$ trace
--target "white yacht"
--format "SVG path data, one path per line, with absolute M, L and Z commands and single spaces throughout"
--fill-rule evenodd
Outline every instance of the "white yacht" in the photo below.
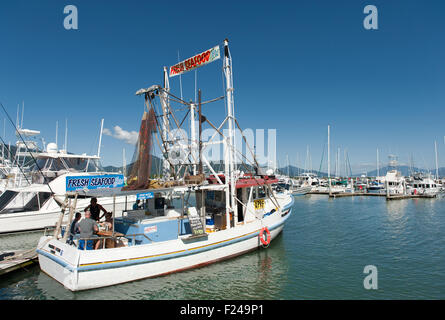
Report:
M 305 172 L 301 174 L 296 178 L 300 185 L 305 187 L 309 187 L 312 189 L 309 191 L 315 191 L 320 182 L 320 181 L 316 174 L 309 172 Z
M 8 188 L 0 195 L 0 233 L 10 233 L 41 229 L 48 227 L 54 227 L 60 216 L 62 200 L 69 188 L 69 181 L 76 178 L 89 179 L 101 177 L 114 177 L 114 182 L 123 184 L 123 175 L 111 175 L 102 171 L 98 156 L 68 154 L 63 151 L 58 151 L 55 143 L 48 143 L 46 152 L 42 152 L 33 154 L 37 163 L 29 175 L 30 185 Z M 98 201 L 107 211 L 113 210 L 113 198 L 103 198 Z M 76 210 L 81 211 L 90 204 L 90 198 L 78 199 Z M 136 197 L 124 198 L 117 198 L 116 204 L 119 208 L 123 207 L 125 200 L 134 202 Z
M 408 185 L 407 186 L 408 193 L 415 195 L 417 194 L 420 195 L 424 195 L 433 197 L 437 196 L 440 192 L 440 185 L 435 182 L 433 178 L 429 175 L 425 177 L 418 175 L 414 175 L 413 178 L 412 182 Z
M 386 194 L 389 195 L 403 195 L 407 193 L 406 184 L 405 178 L 402 176 L 400 171 L 396 170 L 389 170 L 386 174 L 384 181 L 385 182 Z

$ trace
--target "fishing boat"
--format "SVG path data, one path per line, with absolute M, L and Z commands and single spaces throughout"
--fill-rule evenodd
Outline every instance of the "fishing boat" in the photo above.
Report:
M 201 141 L 201 127 L 202 123 L 213 124 L 201 113 L 201 93 L 197 104 L 186 102 L 170 93 L 168 78 L 220 59 L 219 45 L 169 68 L 170 73 L 164 67 L 164 85 L 138 90 L 136 94 L 144 96 L 147 109 L 142 118 L 139 140 L 149 143 L 137 149 L 139 163 L 130 176 L 126 187 L 94 190 L 80 189 L 66 194 L 63 210 L 69 211 L 65 227 L 69 225 L 74 213 L 73 204 L 79 197 L 105 195 L 115 198 L 119 196 L 135 196 L 146 201 L 145 209 L 123 209 L 120 217 L 114 217 L 111 231 L 99 231 L 95 240 L 102 244 L 97 250 L 79 249 L 78 243 L 70 244 L 61 218 L 54 233 L 41 237 L 37 250 L 41 270 L 70 290 L 75 291 L 95 288 L 164 275 L 206 265 L 237 256 L 262 247 L 268 247 L 270 243 L 282 230 L 287 219 L 291 216 L 293 197 L 287 193 L 277 193 L 270 187 L 279 181 L 276 177 L 261 173 L 254 152 L 252 156 L 256 165 L 253 172 L 241 171 L 235 167 L 236 146 L 234 142 L 235 126 L 242 132 L 234 115 L 232 69 L 228 40 L 224 40 L 223 68 L 225 80 L 225 94 L 226 118 L 208 141 Z M 186 139 L 182 141 L 167 139 L 173 114 L 169 105 L 173 99 L 189 108 L 190 125 L 193 126 L 197 109 L 199 122 L 199 135 Z M 161 132 L 159 145 L 163 150 L 165 169 L 161 179 L 149 178 L 151 142 L 155 133 Z M 217 173 L 202 151 L 217 142 L 223 147 L 224 170 Z M 163 110 L 159 115 L 153 110 L 154 101 L 159 98 Z M 187 154 L 178 162 L 173 162 L 169 155 L 183 153 Z M 181 194 L 181 200 L 173 199 L 172 194 Z M 224 124 L 228 130 L 221 130 Z

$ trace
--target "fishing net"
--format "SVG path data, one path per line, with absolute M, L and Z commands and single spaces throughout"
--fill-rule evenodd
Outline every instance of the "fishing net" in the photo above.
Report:
M 153 135 L 157 132 L 156 121 L 156 116 L 154 110 L 150 106 L 149 112 L 144 111 L 141 122 L 138 139 L 133 157 L 131 172 L 127 180 L 127 185 L 122 190 L 131 190 L 148 189 L 150 185 L 150 178 L 152 163 Z

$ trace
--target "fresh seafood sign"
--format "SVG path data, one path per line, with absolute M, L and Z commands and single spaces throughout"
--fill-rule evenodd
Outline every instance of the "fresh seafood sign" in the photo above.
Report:
M 170 67 L 169 76 L 171 77 L 182 74 L 212 62 L 220 58 L 220 50 L 219 46 L 216 46 L 204 52 L 203 52 L 185 60 L 175 65 Z
M 123 175 L 98 175 L 96 176 L 80 176 L 66 177 L 66 191 L 73 191 L 86 189 L 90 190 L 94 189 L 109 188 L 118 188 L 124 186 L 124 179 Z

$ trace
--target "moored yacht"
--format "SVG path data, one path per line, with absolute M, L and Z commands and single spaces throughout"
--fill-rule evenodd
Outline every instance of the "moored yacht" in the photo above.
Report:
M 408 193 L 416 195 L 416 194 L 421 195 L 429 196 L 433 197 L 437 196 L 440 192 L 440 185 L 435 182 L 433 178 L 429 175 L 425 177 L 421 175 L 414 175 L 412 180 L 410 184 L 407 185 L 407 187 Z
M 115 179 L 107 181 L 111 187 L 123 184 L 123 176 L 103 172 L 99 160 L 99 156 L 77 155 L 59 151 L 54 143 L 49 143 L 46 152 L 35 153 L 36 165 L 28 174 L 29 185 L 6 189 L 0 197 L 0 233 L 11 233 L 42 229 L 46 227 L 54 227 L 60 215 L 62 200 L 66 193 L 70 188 L 69 182 L 78 179 L 88 180 L 107 177 Z M 107 211 L 111 211 L 113 203 L 111 198 L 103 198 L 98 201 Z M 90 198 L 83 198 L 78 200 L 76 210 L 81 211 L 90 204 Z M 119 207 L 123 206 L 124 198 L 118 198 L 115 204 Z M 133 197 L 127 201 L 134 201 Z

